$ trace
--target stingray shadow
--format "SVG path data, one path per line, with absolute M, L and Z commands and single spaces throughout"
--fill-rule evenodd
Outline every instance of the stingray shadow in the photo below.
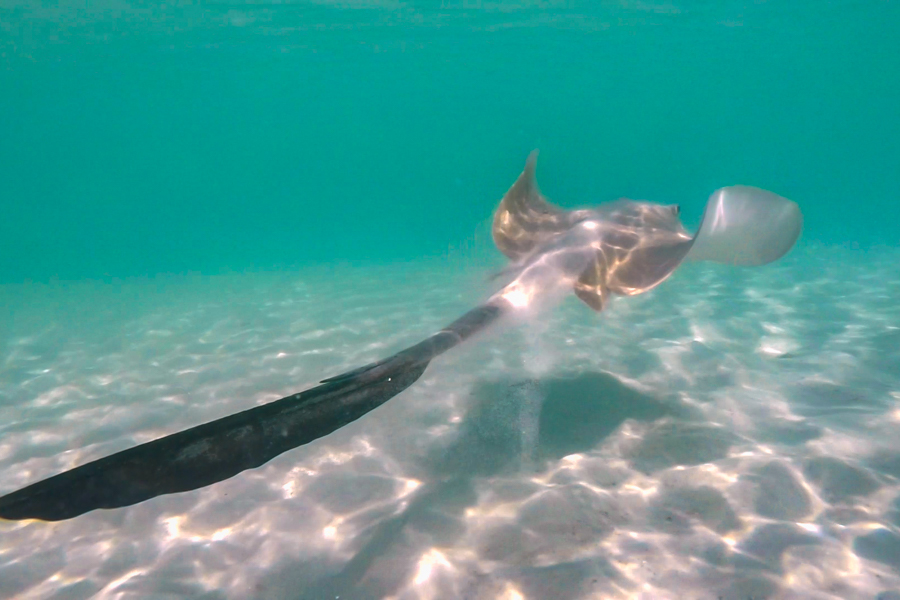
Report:
M 414 493 L 403 510 L 385 515 L 359 534 L 359 544 L 352 558 L 342 564 L 327 561 L 285 562 L 270 575 L 266 598 L 376 598 L 397 593 L 413 573 L 419 556 L 431 546 L 451 545 L 460 536 L 465 535 L 464 511 L 477 504 L 476 483 L 478 478 L 521 471 L 530 460 L 551 461 L 576 452 L 586 452 L 599 445 L 627 419 L 649 422 L 666 417 L 691 417 L 685 407 L 673 399 L 654 397 L 629 387 L 608 373 L 588 372 L 527 381 L 499 380 L 478 383 L 471 392 L 469 407 L 456 436 L 414 460 L 426 484 Z M 466 596 L 473 592 L 459 589 L 448 580 L 446 593 Z M 490 575 L 473 575 L 474 579 L 462 585 L 480 587 Z
M 455 439 L 448 445 L 436 445 L 422 461 L 434 478 L 459 477 L 468 474 L 488 476 L 522 468 L 522 464 L 531 460 L 539 462 L 553 461 L 570 454 L 589 451 L 599 445 L 628 419 L 647 422 L 667 417 L 690 418 L 689 410 L 676 399 L 655 397 L 625 385 L 611 374 L 600 372 L 564 374 L 548 378 L 522 381 L 498 380 L 483 382 L 474 386 L 466 416 Z
M 573 377 L 563 377 L 551 379 L 543 383 L 546 391 L 540 415 L 538 445 L 539 456 L 552 460 L 574 453 L 589 450 L 598 445 L 628 419 L 640 421 L 652 421 L 684 412 L 676 402 L 662 400 L 636 390 L 623 384 L 613 376 L 605 373 L 588 373 Z

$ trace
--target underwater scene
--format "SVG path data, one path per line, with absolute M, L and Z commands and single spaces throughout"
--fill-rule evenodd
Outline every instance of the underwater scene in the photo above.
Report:
M 0 599 L 406 599 L 900 600 L 900 18 L 900 6 L 887 0 L 774 1 L 630 0 L 290 0 L 272 1 L 0 0 Z

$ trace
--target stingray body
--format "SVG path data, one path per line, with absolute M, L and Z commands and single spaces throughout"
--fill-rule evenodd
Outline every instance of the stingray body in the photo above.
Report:
M 71 518 L 96 509 L 109 509 L 132 505 L 161 495 L 199 489 L 261 465 L 287 451 L 324 436 L 363 416 L 412 385 L 424 372 L 431 360 L 492 324 L 506 314 L 527 309 L 547 298 L 572 291 L 593 310 L 601 311 L 613 295 L 633 295 L 648 291 L 666 279 L 685 258 L 743 265 L 767 264 L 788 252 L 801 232 L 802 218 L 797 204 L 765 190 L 742 186 L 718 189 L 709 199 L 699 231 L 692 237 L 680 223 L 678 207 L 624 199 L 589 209 L 566 211 L 549 203 L 540 192 L 535 178 L 536 152 L 529 156 L 525 169 L 500 202 L 494 216 L 492 234 L 497 247 L 512 261 L 503 273 L 507 281 L 493 296 L 434 335 L 384 360 L 322 381 L 320 385 L 285 398 L 148 442 L 42 480 L 0 498 L 0 518 L 56 521 Z
M 680 207 L 622 199 L 589 209 L 566 211 L 549 203 L 540 192 L 535 175 L 537 152 L 532 152 L 523 172 L 502 200 L 494 216 L 492 232 L 495 244 L 514 263 L 505 271 L 521 273 L 516 280 L 498 295 L 511 299 L 517 289 L 536 295 L 550 286 L 552 280 L 569 285 L 579 299 L 598 312 L 602 310 L 612 295 L 633 295 L 645 292 L 660 284 L 687 258 L 739 265 L 762 265 L 778 259 L 792 248 L 802 230 L 802 216 L 796 203 L 767 191 L 747 186 L 733 186 L 717 190 L 709 199 L 700 228 L 695 236 L 691 236 L 680 223 Z M 534 272 L 544 265 L 548 277 L 537 277 Z

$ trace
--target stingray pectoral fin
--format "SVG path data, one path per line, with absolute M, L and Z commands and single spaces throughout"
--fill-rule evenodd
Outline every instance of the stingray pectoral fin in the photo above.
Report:
M 258 467 L 284 452 L 324 436 L 355 420 L 404 390 L 419 378 L 429 362 L 400 359 L 372 375 L 372 370 L 332 382 L 229 416 L 128 449 L 35 483 L 0 498 L 0 518 L 13 520 L 32 519 L 55 521 L 72 518 L 92 510 L 129 506 L 161 495 L 194 490 L 229 478 L 242 471 Z
M 607 284 L 611 292 L 620 295 L 632 296 L 649 291 L 667 279 L 681 263 L 692 247 L 692 238 L 667 233 L 661 240 L 637 246 L 628 252 L 626 257 L 611 269 L 608 277 Z
M 687 258 L 691 260 L 705 260 L 734 265 L 763 265 L 778 259 L 793 247 L 802 230 L 802 215 L 799 207 L 795 202 L 769 191 L 749 186 L 729 186 L 715 191 L 708 201 L 701 225 Z
M 596 260 L 586 269 L 581 274 L 573 286 L 573 290 L 575 294 L 579 299 L 596 312 L 601 312 L 604 308 L 609 298 L 609 292 L 606 282 L 607 277 L 605 272 L 606 262 L 599 255 Z
M 529 156 L 523 171 L 504 196 L 494 214 L 492 226 L 492 236 L 496 246 L 504 255 L 513 260 L 520 259 L 552 237 L 568 229 L 573 221 L 572 213 L 549 203 L 540 191 L 535 174 L 538 153 L 535 149 Z

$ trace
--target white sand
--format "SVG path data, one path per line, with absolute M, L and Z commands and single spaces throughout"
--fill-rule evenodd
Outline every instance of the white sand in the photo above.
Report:
M 335 434 L 211 487 L 58 523 L 0 522 L 0 597 L 19 598 L 554 598 L 868 598 L 900 585 L 900 252 L 802 248 L 775 265 L 751 270 L 685 265 L 666 283 L 644 296 L 621 300 L 598 316 L 572 298 L 537 324 L 504 327 L 437 360 L 417 384 L 379 409 Z M 0 494 L 141 442 L 278 398 L 415 343 L 483 299 L 489 289 L 479 268 L 425 262 L 391 268 L 341 268 L 201 278 L 169 277 L 112 284 L 88 283 L 2 287 L 0 294 Z

